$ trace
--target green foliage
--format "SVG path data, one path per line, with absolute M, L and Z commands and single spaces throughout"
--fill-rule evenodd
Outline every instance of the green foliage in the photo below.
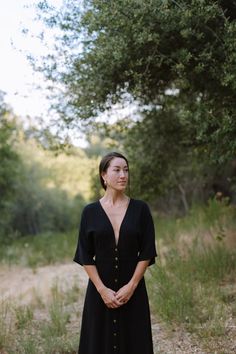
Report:
M 226 306 L 222 300 L 223 294 L 219 284 L 230 274 L 235 273 L 236 256 L 235 253 L 228 250 L 224 247 L 218 247 L 215 249 L 210 249 L 205 252 L 200 254 L 193 249 L 186 261 L 177 254 L 167 258 L 165 266 L 159 266 L 153 274 L 153 282 L 155 282 L 155 295 L 153 294 L 154 307 L 160 316 L 170 323 L 173 321 L 179 323 L 185 324 L 187 328 L 198 333 L 202 336 L 214 335 L 214 330 L 218 336 L 219 324 L 221 329 L 221 334 L 225 334 Z M 208 331 L 204 330 L 209 327 Z
M 16 325 L 18 329 L 23 329 L 30 325 L 33 319 L 33 312 L 31 307 L 27 306 L 20 306 L 15 309 L 16 321 Z
M 180 204 L 176 208 L 181 208 L 188 212 L 189 207 L 188 201 L 194 202 L 194 199 L 198 191 L 202 188 L 204 163 L 198 157 L 197 153 L 188 148 L 193 134 L 193 128 L 188 128 L 190 134 L 186 135 L 186 129 L 179 118 L 176 109 L 167 108 L 162 110 L 158 109 L 144 112 L 144 117 L 142 121 L 137 123 L 127 132 L 124 144 L 125 149 L 131 162 L 132 180 L 132 189 L 137 195 L 141 196 L 145 199 L 156 201 L 162 195 L 170 195 L 173 190 Z M 172 200 L 172 211 L 176 203 Z M 171 144 L 169 139 L 171 135 Z
M 190 331 L 196 333 L 202 338 L 214 338 L 225 335 L 227 331 L 226 321 L 232 314 L 233 309 L 229 296 L 227 297 L 227 285 L 234 281 L 236 269 L 236 254 L 229 238 L 231 232 L 235 230 L 235 208 L 226 204 L 211 200 L 208 206 L 200 207 L 195 206 L 189 215 L 181 219 L 158 219 L 157 224 L 160 258 L 157 267 L 151 269 L 151 300 L 155 311 L 169 324 L 182 324 Z M 224 229 L 225 234 L 223 239 L 216 238 L 220 229 Z
M 16 264 L 23 266 L 28 266 L 32 268 L 37 268 L 35 267 L 56 263 L 56 262 L 71 261 L 75 250 L 75 246 L 77 239 L 77 231 L 75 230 L 70 232 L 64 233 L 60 233 L 50 232 L 37 235 L 37 237 L 28 236 L 22 237 L 7 245 L 0 245 L 0 255 L 1 263 L 9 265 Z
M 21 161 L 19 156 L 14 149 L 13 145 L 16 138 L 16 122 L 10 111 L 9 107 L 6 107 L 0 93 L 0 196 L 1 194 L 0 203 L 0 238 L 1 240 L 5 232 L 10 232 L 11 230 L 12 215 L 10 211 L 11 208 L 14 203 L 14 196 L 16 192 L 17 188 L 19 174 L 19 170 L 21 166 Z
M 14 304 L 11 300 L 0 304 L 0 352 L 29 354 L 42 353 L 75 353 L 78 346 L 78 333 L 74 333 L 78 320 L 77 315 L 75 319 L 76 323 L 71 327 L 69 332 L 67 327 L 70 323 L 71 312 L 73 313 L 74 300 L 70 294 L 75 291 L 75 286 L 67 292 L 60 289 L 55 285 L 52 289 L 51 294 L 51 298 L 47 299 L 47 303 L 43 309 L 40 303 L 40 309 L 34 305 L 30 304 L 26 306 Z M 65 302 L 70 299 L 69 307 L 65 307 Z M 14 312 L 11 310 L 15 308 Z
M 38 349 L 36 347 L 36 342 L 34 337 L 32 336 L 24 336 L 21 340 L 21 347 L 20 349 L 22 353 L 27 354 L 36 354 L 38 353 Z
M 8 302 L 1 299 L 0 306 L 0 350 L 6 347 L 8 344 L 10 340 L 10 337 L 12 329 L 12 325 L 10 319 L 10 306 Z
M 73 197 L 73 198 L 69 196 L 66 190 L 60 189 L 60 187 L 55 185 L 50 186 L 50 187 L 44 184 L 45 179 L 50 179 L 48 177 L 50 170 L 34 160 L 31 152 L 31 160 L 26 160 L 26 156 L 22 156 L 22 165 L 20 171 L 20 178 L 17 184 L 17 190 L 14 196 L 14 202 L 8 209 L 12 216 L 11 225 L 10 223 L 13 233 L 12 237 L 16 237 L 29 234 L 34 235 L 47 231 L 54 230 L 61 232 L 74 228 L 78 222 L 78 214 L 84 203 L 83 197 L 79 194 Z
M 86 130 L 91 129 L 90 124 L 98 116 L 114 111 L 115 104 L 125 103 L 129 107 L 136 107 L 135 113 L 128 111 L 124 120 L 105 130 L 106 134 L 117 141 L 116 146 L 127 154 L 132 165 L 132 189 L 135 196 L 152 201 L 155 206 L 166 206 L 165 210 L 187 212 L 193 203 L 205 201 L 215 192 L 212 188 L 218 170 L 227 169 L 227 165 L 235 158 L 236 144 L 235 87 L 236 47 L 234 39 L 236 34 L 235 4 L 223 1 L 172 1 L 152 0 L 143 2 L 135 0 L 106 1 L 92 0 L 81 3 L 74 1 L 64 1 L 64 6 L 58 11 L 47 5 L 47 0 L 40 4 L 40 14 L 49 26 L 59 28 L 55 51 L 43 59 L 43 64 L 39 67 L 51 81 L 63 83 L 65 89 L 63 97 L 55 92 L 58 99 L 58 109 L 65 121 L 71 126 L 78 120 L 83 121 Z M 236 172 L 234 167 L 233 180 L 229 174 L 223 183 L 223 188 L 231 180 L 227 195 L 235 189 L 235 180 Z M 95 125 L 96 133 L 104 136 L 103 125 Z M 92 180 L 95 197 L 100 193 Z M 102 153 L 103 149 L 97 144 L 96 149 Z M 87 153 L 94 154 L 90 147 Z
M 13 140 L 12 137 L 14 133 L 16 128 L 14 122 L 9 119 L 5 115 L 5 117 L 1 116 L 0 125 L 0 136 L 1 140 L 0 151 L 1 166 L 0 175 L 0 181 L 1 203 L 6 198 L 10 197 L 14 190 L 14 186 L 16 169 L 15 165 L 16 165 L 18 161 L 18 157 L 15 151 L 13 150 L 12 145 Z
M 64 232 L 75 228 L 78 224 L 79 214 L 86 201 L 90 199 L 90 176 L 96 167 L 97 162 L 95 158 L 88 158 L 85 152 L 80 149 L 71 146 L 67 147 L 59 154 L 44 148 L 38 143 L 36 139 L 28 137 L 19 123 L 19 119 L 10 116 L 9 112 L 3 109 L 0 124 L 0 156 L 1 160 L 0 173 L 0 190 L 1 194 L 0 207 L 0 234 L 1 242 L 6 243 L 15 238 L 27 235 L 36 235 L 48 231 Z
M 44 333 L 46 337 L 57 336 L 61 336 L 66 334 L 66 325 L 68 322 L 70 317 L 69 314 L 64 311 L 64 303 L 57 286 L 52 287 L 52 303 L 51 303 L 49 308 L 50 322 L 48 326 L 44 327 Z
M 169 105 L 167 90 L 175 94 L 178 107 L 182 106 L 182 117 L 185 121 L 183 125 L 187 137 L 188 127 L 193 126 L 194 135 L 192 143 L 210 156 L 212 161 L 224 161 L 234 156 L 236 146 L 235 141 L 236 128 L 235 123 L 235 83 L 236 51 L 234 38 L 236 33 L 235 17 L 234 16 L 235 6 L 221 1 L 193 1 L 183 2 L 154 0 L 145 2 L 134 0 L 126 0 L 106 2 L 98 0 L 90 0 L 82 5 L 77 2 L 65 2 L 65 7 L 57 12 L 46 6 L 46 2 L 41 7 L 44 11 L 46 22 L 51 26 L 58 26 L 61 31 L 61 37 L 57 38 L 57 47 L 56 54 L 49 55 L 45 60 L 44 71 L 47 77 L 64 83 L 66 90 L 67 108 L 65 116 L 68 121 L 68 114 L 74 112 L 72 119 L 90 118 L 111 107 L 114 103 L 125 99 L 128 92 L 142 107 L 148 105 L 155 108 Z M 57 60 L 58 52 L 63 55 L 68 69 L 64 70 Z M 163 115 L 162 120 L 165 131 L 170 126 Z M 172 140 L 172 131 L 166 135 Z M 76 47 L 81 49 L 76 51 Z
M 210 199 L 206 205 L 202 205 L 196 204 L 192 206 L 188 214 L 184 217 L 163 216 L 155 215 L 156 223 L 156 227 L 158 235 L 158 240 L 160 243 L 160 249 L 162 246 L 175 249 L 175 251 L 185 255 L 185 254 L 189 252 L 200 251 L 206 248 L 207 245 L 214 243 L 217 245 L 225 245 L 230 244 L 230 232 L 234 234 L 234 230 L 236 226 L 235 220 L 236 212 L 235 206 L 229 205 L 224 201 L 220 202 L 214 199 Z M 189 248 L 190 244 L 193 249 L 192 251 Z

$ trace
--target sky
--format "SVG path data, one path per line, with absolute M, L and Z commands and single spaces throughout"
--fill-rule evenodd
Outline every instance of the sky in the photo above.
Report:
M 0 90 L 5 92 L 4 100 L 13 110 L 15 114 L 21 118 L 21 120 L 27 124 L 27 117 L 30 117 L 30 122 L 37 126 L 39 125 L 39 117 L 44 127 L 50 125 L 50 122 L 55 119 L 48 111 L 50 104 L 47 95 L 46 84 L 42 74 L 35 72 L 32 67 L 27 58 L 27 54 L 29 53 L 36 57 L 47 53 L 47 47 L 36 37 L 42 30 L 46 31 L 46 39 L 48 46 L 53 45 L 53 34 L 44 26 L 42 22 L 36 21 L 36 11 L 35 6 L 40 0 L 0 0 Z M 72 143 L 83 148 L 87 144 L 83 133 L 78 131 L 70 131 L 69 133 Z M 49 4 L 58 7 L 62 5 L 63 0 L 48 0 Z M 28 30 L 27 36 L 23 33 L 23 28 Z M 40 85 L 41 89 L 35 88 Z M 49 128 L 55 133 L 52 128 Z
M 49 102 L 46 96 L 46 86 L 42 75 L 34 71 L 27 59 L 27 53 L 31 53 L 36 57 L 41 55 L 47 51 L 46 46 L 41 43 L 37 36 L 43 29 L 46 31 L 47 44 L 53 45 L 53 34 L 40 22 L 35 20 L 36 16 L 35 6 L 39 0 L 0 0 L 0 90 L 6 92 L 5 100 L 12 108 L 16 115 L 23 119 L 28 116 L 31 116 L 31 121 L 37 124 L 39 115 L 47 125 L 50 120 L 56 118 L 48 115 Z M 113 109 L 113 114 L 104 114 L 104 120 L 110 122 L 123 117 L 133 113 L 134 107 L 121 109 L 119 105 Z M 84 145 L 83 135 L 77 132 L 76 139 L 74 136 L 74 143 L 77 145 Z M 63 0 L 49 0 L 49 4 L 59 7 L 62 5 Z M 27 36 L 21 31 L 25 28 L 29 29 Z M 38 90 L 35 86 L 39 84 L 45 89 Z
M 39 82 L 43 83 L 43 78 L 38 74 L 34 72 L 26 57 L 27 50 L 36 55 L 43 51 L 43 46 L 37 38 L 32 38 L 31 35 L 26 36 L 21 32 L 24 27 L 29 28 L 31 33 L 36 33 L 43 26 L 34 20 L 36 14 L 33 5 L 37 2 L 32 0 L 0 0 L 0 46 L 1 50 L 0 59 L 0 90 L 6 92 L 5 100 L 10 104 L 16 114 L 22 116 L 29 115 L 33 117 L 43 113 L 49 105 L 43 92 L 35 89 L 34 85 Z
M 36 92 L 34 85 L 37 81 L 38 78 L 36 72 L 35 74 L 26 58 L 26 52 L 32 50 L 36 53 L 40 47 L 39 41 L 34 41 L 29 37 L 27 38 L 22 32 L 22 28 L 27 27 L 32 28 L 33 24 L 33 19 L 35 16 L 35 12 L 32 6 L 28 8 L 25 6 L 30 6 L 34 2 L 27 0 L 7 0 L 9 1 L 0 0 L 1 7 L 0 16 L 0 46 L 1 50 L 0 59 L 0 90 L 6 92 L 5 100 L 11 105 L 15 113 L 23 116 L 28 114 L 33 116 L 38 114 L 42 109 L 43 106 L 47 103 L 42 92 Z

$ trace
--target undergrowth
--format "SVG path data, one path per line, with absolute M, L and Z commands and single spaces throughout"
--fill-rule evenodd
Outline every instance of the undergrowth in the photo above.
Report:
M 188 215 L 182 218 L 155 218 L 157 235 L 157 248 L 159 255 L 156 266 L 150 267 L 150 276 L 148 282 L 152 310 L 171 327 L 183 327 L 190 332 L 196 334 L 205 345 L 209 353 L 232 353 L 219 346 L 218 338 L 230 338 L 232 334 L 230 328 L 236 324 L 236 285 L 235 281 L 236 263 L 235 239 L 236 229 L 235 207 L 214 201 L 210 201 L 207 207 L 194 206 Z M 80 315 L 78 308 L 78 287 L 76 283 L 65 293 L 53 285 L 50 302 L 46 303 L 35 294 L 35 305 L 17 306 L 6 301 L 1 303 L 0 310 L 0 352 L 29 354 L 40 353 L 76 353 L 78 344 L 78 334 Z M 1 264 L 16 264 L 33 267 L 72 260 L 77 239 L 77 232 L 73 231 L 69 234 L 45 234 L 34 237 L 26 237 L 15 241 L 0 250 Z M 76 322 L 76 331 L 72 326 Z
M 156 267 L 151 267 L 150 296 L 153 310 L 168 324 L 173 327 L 181 325 L 185 327 L 188 331 L 196 334 L 204 341 L 210 340 L 230 334 L 228 323 L 230 318 L 232 323 L 236 324 L 236 285 L 235 281 L 236 267 L 236 252 L 231 239 L 229 243 L 229 234 L 235 233 L 235 219 L 236 208 L 216 201 L 210 201 L 208 206 L 204 208 L 194 207 L 188 215 L 182 219 L 157 221 L 157 234 L 159 238 L 160 256 Z
M 29 236 L 20 238 L 9 244 L 0 246 L 0 263 L 7 265 L 15 265 L 28 266 L 34 268 L 50 264 L 58 263 L 62 263 L 66 261 L 71 261 L 75 251 L 75 247 L 77 238 L 77 231 L 73 230 L 72 232 L 68 233 L 53 233 L 49 232 L 35 236 Z
M 15 353 L 26 354 L 50 354 L 55 353 L 62 354 L 74 354 L 77 352 L 79 336 L 78 333 L 78 324 L 80 320 L 80 311 L 78 311 L 76 303 L 71 303 L 71 299 L 78 297 L 79 292 L 75 283 L 68 291 L 63 291 L 55 284 L 51 289 L 51 296 L 48 302 L 39 308 L 35 305 L 28 305 L 26 306 L 18 305 L 9 300 L 1 304 L 0 311 L 0 353 L 15 354 Z M 71 321 L 76 322 L 76 327 L 71 326 Z M 72 313 L 74 317 L 72 321 Z

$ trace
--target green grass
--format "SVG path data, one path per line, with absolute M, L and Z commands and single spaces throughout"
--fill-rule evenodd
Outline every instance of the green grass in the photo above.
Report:
M 0 246 L 0 262 L 3 264 L 10 265 L 17 264 L 23 266 L 28 266 L 32 268 L 45 265 L 52 264 L 59 262 L 61 263 L 65 261 L 72 261 L 73 255 L 74 255 L 77 238 L 77 231 L 75 230 L 71 232 L 63 234 L 59 233 L 46 233 L 35 236 L 34 237 L 30 236 L 21 238 L 16 240 L 10 244 L 2 246 Z
M 25 327 L 30 325 L 33 319 L 33 311 L 31 307 L 29 306 L 19 306 L 15 308 L 16 326 L 19 329 L 24 329 Z
M 224 278 L 235 272 L 236 264 L 236 253 L 232 253 L 223 247 L 220 246 L 215 249 L 207 250 L 204 254 L 192 253 L 188 259 L 184 260 L 177 255 L 169 260 L 164 266 L 160 265 L 152 271 L 152 277 L 153 287 L 155 291 L 152 297 L 155 309 L 162 318 L 171 323 L 173 320 L 179 323 L 185 323 L 188 328 L 192 328 L 196 325 L 202 324 L 209 320 L 220 317 L 218 312 L 222 309 L 222 313 L 225 312 L 223 297 L 220 285 Z
M 0 352 L 1 354 L 1 349 L 5 348 L 7 346 L 11 339 L 12 326 L 11 317 L 11 307 L 8 301 L 3 301 L 3 299 L 0 303 Z
M 231 333 L 226 324 L 230 319 L 236 323 L 236 254 L 235 247 L 229 241 L 229 235 L 236 234 L 236 208 L 220 202 L 210 201 L 206 207 L 194 206 L 186 217 L 176 219 L 155 217 L 159 258 L 156 266 L 150 267 L 150 275 L 148 283 L 152 310 L 170 326 L 180 326 L 197 336 L 209 353 L 226 353 L 225 348 L 218 343 L 219 338 L 230 339 Z M 10 354 L 77 353 L 80 312 L 78 306 L 79 290 L 76 281 L 69 290 L 64 291 L 53 284 L 50 301 L 47 303 L 35 293 L 34 305 L 23 306 L 2 302 L 0 308 L 0 353 L 3 348 Z M 44 265 L 72 261 L 77 240 L 77 231 L 66 234 L 43 234 L 36 237 L 28 237 L 22 238 L 0 249 L 0 258 L 2 264 L 29 266 L 33 268 Z
M 207 205 L 193 205 L 187 216 L 181 218 L 167 217 L 158 217 L 158 214 L 155 218 L 158 240 L 164 240 L 165 245 L 170 245 L 176 242 L 176 238 L 183 234 L 191 234 L 190 237 L 197 236 L 201 237 L 204 232 L 212 233 L 212 238 L 222 240 L 225 236 L 225 232 L 230 228 L 236 229 L 236 207 L 231 205 L 227 205 L 227 200 L 220 203 L 213 199 L 208 201 Z M 200 240 L 201 244 L 202 240 Z
M 49 307 L 49 311 L 50 321 L 48 325 L 45 329 L 46 329 L 46 336 L 50 336 L 54 335 L 59 336 L 65 335 L 67 331 L 66 326 L 70 319 L 70 314 L 65 310 L 63 297 L 62 297 L 58 288 L 56 284 L 52 289 L 52 298 L 53 296 L 52 302 Z
M 3 350 L 10 354 L 18 353 L 23 354 L 50 354 L 54 353 L 63 354 L 75 354 L 78 349 L 78 340 L 79 342 L 78 328 L 80 313 L 77 308 L 77 303 L 71 302 L 75 297 L 76 292 L 78 300 L 78 289 L 75 283 L 69 290 L 62 291 L 55 283 L 51 289 L 51 296 L 48 302 L 42 308 L 42 304 L 36 305 L 17 305 L 10 301 L 2 303 L 0 309 L 0 354 Z
M 236 233 L 235 220 L 236 208 L 216 201 L 210 201 L 207 207 L 201 208 L 196 206 L 191 210 L 190 214 L 181 219 L 167 219 L 157 220 L 157 231 L 160 255 L 157 266 L 150 269 L 151 275 L 149 283 L 150 296 L 153 310 L 170 326 L 183 326 L 190 332 L 197 334 L 202 341 L 213 342 L 217 339 L 226 337 L 228 329 L 226 325 L 227 320 L 231 318 L 236 322 L 236 297 L 235 293 L 236 283 L 236 250 L 228 242 L 228 231 Z M 229 285 L 233 285 L 231 290 L 227 290 Z

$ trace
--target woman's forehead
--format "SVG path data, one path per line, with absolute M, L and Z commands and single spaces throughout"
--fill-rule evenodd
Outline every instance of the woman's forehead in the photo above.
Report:
M 118 167 L 123 167 L 127 166 L 127 162 L 122 158 L 117 157 L 113 158 L 110 162 L 110 166 L 113 167 L 117 166 Z

